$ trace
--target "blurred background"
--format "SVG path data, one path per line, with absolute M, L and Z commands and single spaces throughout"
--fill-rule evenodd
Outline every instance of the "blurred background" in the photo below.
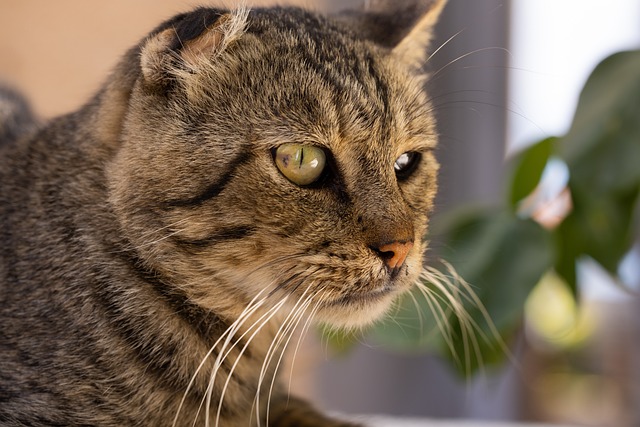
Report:
M 481 420 L 517 420 L 590 426 L 640 426 L 640 305 L 635 294 L 640 288 L 640 247 L 637 242 L 621 264 L 617 279 L 587 257 L 578 264 L 578 300 L 556 278 L 545 276 L 527 299 L 522 322 L 510 344 L 512 360 L 482 369 L 469 378 L 462 376 L 438 355 L 421 351 L 402 351 L 365 340 L 344 353 L 336 352 L 323 340 L 311 333 L 294 366 L 293 391 L 310 397 L 326 409 L 343 412 Z M 529 144 L 550 135 L 562 136 L 569 130 L 581 87 L 598 62 L 615 51 L 640 48 L 640 3 L 636 0 L 610 0 L 606 2 L 587 2 L 576 0 L 450 0 L 439 24 L 434 47 L 440 47 L 428 63 L 432 76 L 428 85 L 437 113 L 442 143 L 438 154 L 443 166 L 436 218 L 467 204 L 487 205 L 499 202 L 505 193 L 506 159 Z M 123 52 L 164 19 L 203 2 L 160 0 L 90 2 L 79 0 L 0 0 L 0 79 L 14 85 L 28 96 L 38 114 L 47 118 L 76 109 L 96 91 Z M 297 3 L 320 10 L 341 8 L 356 3 L 339 0 L 307 1 Z

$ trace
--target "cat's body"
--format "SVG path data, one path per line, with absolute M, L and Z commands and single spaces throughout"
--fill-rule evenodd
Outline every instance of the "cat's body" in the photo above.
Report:
M 309 316 L 344 328 L 367 324 L 385 312 L 396 296 L 410 288 L 420 274 L 426 221 L 435 191 L 434 126 L 415 62 L 422 61 L 429 30 L 443 2 L 426 1 L 424 5 L 406 11 L 424 14 L 406 20 L 417 27 L 397 31 L 388 43 L 380 31 L 364 36 L 350 31 L 383 22 L 382 15 L 349 15 L 336 22 L 296 9 L 270 9 L 231 13 L 206 8 L 168 20 L 125 56 L 104 88 L 80 111 L 53 120 L 38 130 L 22 109 L 23 136 L 12 130 L 0 145 L 0 426 L 80 425 L 133 426 L 204 425 L 204 419 L 227 426 L 270 425 L 334 425 L 302 402 L 289 397 L 271 379 L 293 331 L 307 328 Z M 326 165 L 310 183 L 300 183 L 278 147 L 289 145 L 297 153 L 326 156 Z

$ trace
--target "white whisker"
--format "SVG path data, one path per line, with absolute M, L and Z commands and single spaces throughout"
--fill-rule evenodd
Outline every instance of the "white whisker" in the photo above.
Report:
M 506 344 L 497 328 L 492 320 L 490 315 L 486 308 L 469 283 L 468 283 L 457 273 L 452 265 L 441 259 L 442 264 L 446 267 L 454 282 L 459 284 L 465 291 L 462 295 L 467 301 L 475 306 L 480 312 L 489 329 L 492 336 L 497 342 L 498 344 L 508 357 L 513 360 L 513 355 Z
M 229 371 L 219 399 L 216 416 L 216 426 L 218 426 L 222 408 L 224 397 L 234 371 L 242 356 L 251 342 L 261 330 L 277 313 L 286 302 L 288 297 L 286 294 L 284 298 L 274 305 L 261 316 L 239 337 L 235 341 L 227 351 L 227 349 L 235 333 L 235 331 L 227 337 L 219 353 L 214 366 L 214 370 L 211 375 L 210 388 L 212 389 L 218 369 L 222 366 L 222 363 L 241 340 L 255 328 L 245 344 L 240 351 L 237 357 Z M 206 410 L 209 411 L 212 392 L 207 394 L 207 403 Z M 246 316 L 243 322 L 239 323 L 236 330 L 240 328 L 249 316 Z M 207 427 L 209 418 L 207 411 Z
M 409 292 L 408 294 L 412 301 L 416 309 L 417 315 L 418 315 L 419 323 L 420 334 L 422 335 L 424 331 L 424 319 L 417 300 L 413 292 Z
M 459 322 L 466 368 L 470 369 L 471 350 L 478 361 L 479 366 L 483 366 L 482 355 L 478 338 L 489 344 L 491 341 L 483 329 L 467 311 L 465 307 L 465 302 L 478 310 L 487 326 L 492 337 L 509 358 L 513 357 L 505 343 L 482 302 L 472 288 L 463 278 L 458 275 L 453 266 L 445 261 L 440 260 L 446 270 L 446 273 L 434 267 L 426 267 L 420 277 L 440 292 L 435 294 L 425 283 L 418 283 L 418 289 L 423 293 L 431 310 L 435 309 L 443 316 L 442 320 L 447 318 L 437 300 L 441 301 L 452 310 Z M 447 345 L 451 351 L 454 358 L 460 362 L 454 350 L 452 332 L 450 326 L 448 334 L 443 334 Z M 441 331 L 443 326 L 439 325 Z
M 429 82 L 433 81 L 437 76 L 447 68 L 465 58 L 473 55 L 487 51 L 495 50 L 502 51 L 508 54 L 510 54 L 507 48 L 499 47 L 487 47 L 483 48 L 479 48 L 461 55 L 445 64 L 439 69 L 435 72 L 429 75 Z
M 451 309 L 450 304 L 447 300 L 430 289 L 421 282 L 416 283 L 418 289 L 422 294 L 430 310 L 433 314 L 438 329 L 441 333 L 447 347 L 455 358 L 455 349 L 452 332 L 450 327 L 447 313 L 442 308 L 441 303 L 450 309 Z
M 468 370 L 470 365 L 469 338 L 476 355 L 480 358 L 480 353 L 478 343 L 474 333 L 474 329 L 471 325 L 470 317 L 461 301 L 459 294 L 459 288 L 451 283 L 450 277 L 446 276 L 436 269 L 425 271 L 426 277 L 430 283 L 444 295 L 460 323 L 460 329 L 465 361 L 465 366 Z M 454 352 L 454 357 L 457 357 Z
M 184 393 L 175 415 L 173 423 L 173 427 L 176 426 L 182 407 L 183 407 L 189 392 L 193 386 L 199 373 L 202 369 L 207 360 L 215 350 L 218 345 L 222 342 L 228 334 L 235 333 L 235 326 L 240 320 L 254 312 L 257 308 L 263 304 L 266 298 L 264 297 L 260 300 L 262 294 L 267 289 L 265 288 L 255 296 L 241 313 L 237 320 L 222 334 L 210 348 L 200 363 L 193 375 Z M 200 410 L 199 409 L 193 423 L 197 418 Z
M 288 393 L 290 393 L 291 387 L 291 381 L 293 376 L 293 372 L 295 361 L 301 345 L 303 339 L 311 325 L 315 315 L 323 303 L 323 299 L 319 298 L 314 307 L 309 314 L 305 323 L 302 329 L 297 343 L 293 354 L 291 363 L 289 379 Z M 320 293 L 321 289 L 316 295 Z
M 466 30 L 466 28 L 463 28 L 456 33 L 454 34 L 445 41 L 436 49 L 428 56 L 424 62 L 425 64 L 427 63 L 439 52 L 447 45 L 453 40 Z
M 277 350 L 281 345 L 283 340 L 286 340 L 274 369 L 273 379 L 274 379 L 279 367 L 286 348 L 299 322 L 310 303 L 314 295 L 310 295 L 305 299 L 298 300 L 285 320 L 278 330 L 267 352 L 260 372 L 256 394 L 256 414 L 258 418 L 258 425 L 260 425 L 260 418 L 259 414 L 260 408 L 260 391 L 269 366 Z M 270 388 L 269 396 L 267 403 L 267 426 L 268 424 L 268 419 L 271 390 Z
M 190 222 L 190 218 L 183 218 L 176 221 L 159 228 L 152 230 L 142 234 L 141 235 L 140 237 L 145 238 L 156 234 L 167 229 L 173 228 L 179 225 Z

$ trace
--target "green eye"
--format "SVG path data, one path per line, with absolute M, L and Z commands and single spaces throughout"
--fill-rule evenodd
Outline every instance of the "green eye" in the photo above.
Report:
M 275 150 L 274 157 L 276 165 L 282 174 L 292 182 L 300 186 L 309 185 L 315 182 L 322 175 L 326 162 L 326 156 L 324 150 L 315 146 L 291 143 L 281 145 Z

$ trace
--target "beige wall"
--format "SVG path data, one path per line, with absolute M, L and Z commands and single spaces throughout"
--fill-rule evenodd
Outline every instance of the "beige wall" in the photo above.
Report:
M 96 91 L 118 59 L 124 52 L 164 19 L 197 5 L 207 4 L 207 1 L 187 0 L 113 0 L 105 1 L 83 0 L 0 0 L 0 80 L 6 81 L 23 91 L 32 102 L 37 113 L 48 117 L 76 109 Z M 279 4 L 294 3 L 312 5 L 319 2 L 312 0 L 278 0 Z M 251 0 L 246 3 L 257 5 L 266 3 L 270 0 Z M 233 4 L 233 0 L 226 0 L 221 4 Z

